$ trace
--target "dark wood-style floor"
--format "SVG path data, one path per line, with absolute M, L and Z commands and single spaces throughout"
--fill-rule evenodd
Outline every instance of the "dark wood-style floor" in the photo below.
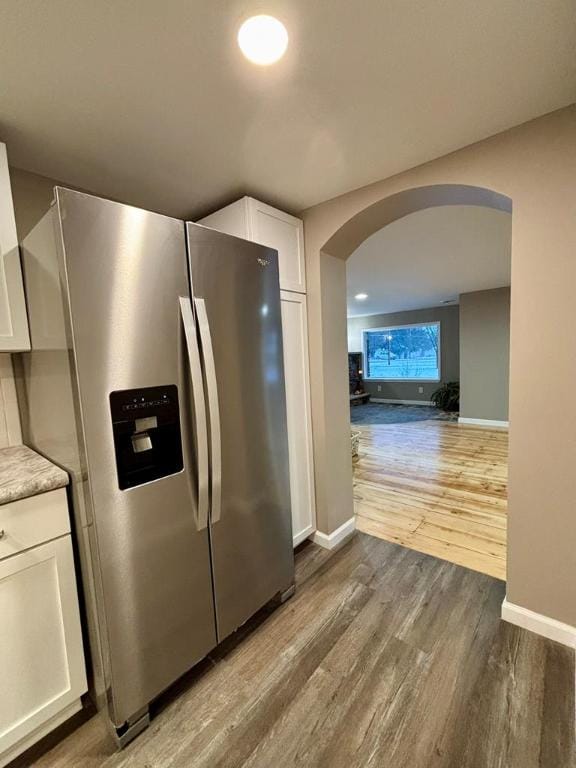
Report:
M 100 718 L 94 718 L 33 764 L 41 768 L 317 768 L 570 768 L 574 767 L 574 652 L 499 620 L 504 584 L 492 577 L 359 533 L 340 550 L 331 554 L 309 543 L 297 554 L 298 590 L 294 598 L 271 614 L 262 614 L 241 631 L 243 636 L 225 644 L 162 699 L 149 729 L 122 753 L 114 753 Z

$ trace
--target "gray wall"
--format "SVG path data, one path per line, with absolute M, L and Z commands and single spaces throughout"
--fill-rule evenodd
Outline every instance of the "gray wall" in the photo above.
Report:
M 460 295 L 460 376 L 461 388 L 460 417 L 504 421 L 508 421 L 510 325 L 510 288 L 495 289 L 464 294 Z
M 362 352 L 362 330 L 371 328 L 440 321 L 441 371 L 442 382 L 459 380 L 459 306 L 448 306 L 394 313 L 348 318 L 348 352 Z M 374 398 L 421 401 L 428 402 L 431 395 L 440 384 L 436 382 L 405 382 L 365 381 L 365 389 Z M 418 391 L 420 386 L 423 390 L 422 394 Z

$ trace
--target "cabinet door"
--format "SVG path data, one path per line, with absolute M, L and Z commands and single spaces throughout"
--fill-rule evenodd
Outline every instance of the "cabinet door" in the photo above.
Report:
M 306 289 L 303 231 L 303 222 L 299 219 L 254 199 L 249 198 L 249 207 L 250 239 L 278 250 L 280 288 L 284 290 L 305 293 Z
M 16 230 L 6 151 L 6 146 L 0 142 L 0 351 L 20 351 L 30 349 L 30 344 L 17 235 Z
M 0 658 L 2 665 L 0 680 L 0 765 L 6 753 L 18 754 L 20 741 L 27 747 L 31 742 L 30 735 L 36 732 L 44 736 L 46 724 L 77 701 L 86 690 L 86 678 L 70 535 L 55 540 L 0 561 Z
M 210 228 L 241 238 L 251 240 L 248 226 L 249 216 L 248 206 L 251 199 L 246 196 L 236 201 L 206 217 L 200 219 L 197 223 Z
M 312 441 L 307 329 L 306 297 L 301 294 L 281 291 L 281 302 L 288 431 L 291 504 L 294 547 L 310 535 L 316 529 Z

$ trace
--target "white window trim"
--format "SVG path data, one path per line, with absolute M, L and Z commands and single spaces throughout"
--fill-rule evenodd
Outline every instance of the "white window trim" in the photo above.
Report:
M 441 321 L 426 322 L 369 328 L 362 329 L 362 347 L 364 359 L 363 368 L 365 373 L 364 380 L 372 382 L 392 382 L 396 383 L 407 382 L 434 383 L 440 383 L 442 380 L 442 351 L 441 344 L 442 342 Z M 370 377 L 367 375 L 369 370 L 367 350 L 367 333 L 389 331 L 417 327 L 433 326 L 434 325 L 438 327 L 438 370 L 439 374 L 438 378 L 429 379 L 419 378 L 382 378 Z

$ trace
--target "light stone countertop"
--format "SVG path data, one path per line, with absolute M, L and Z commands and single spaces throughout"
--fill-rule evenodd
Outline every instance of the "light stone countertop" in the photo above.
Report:
M 4 504 L 66 486 L 70 482 L 67 473 L 28 447 L 23 445 L 0 448 L 0 504 Z

